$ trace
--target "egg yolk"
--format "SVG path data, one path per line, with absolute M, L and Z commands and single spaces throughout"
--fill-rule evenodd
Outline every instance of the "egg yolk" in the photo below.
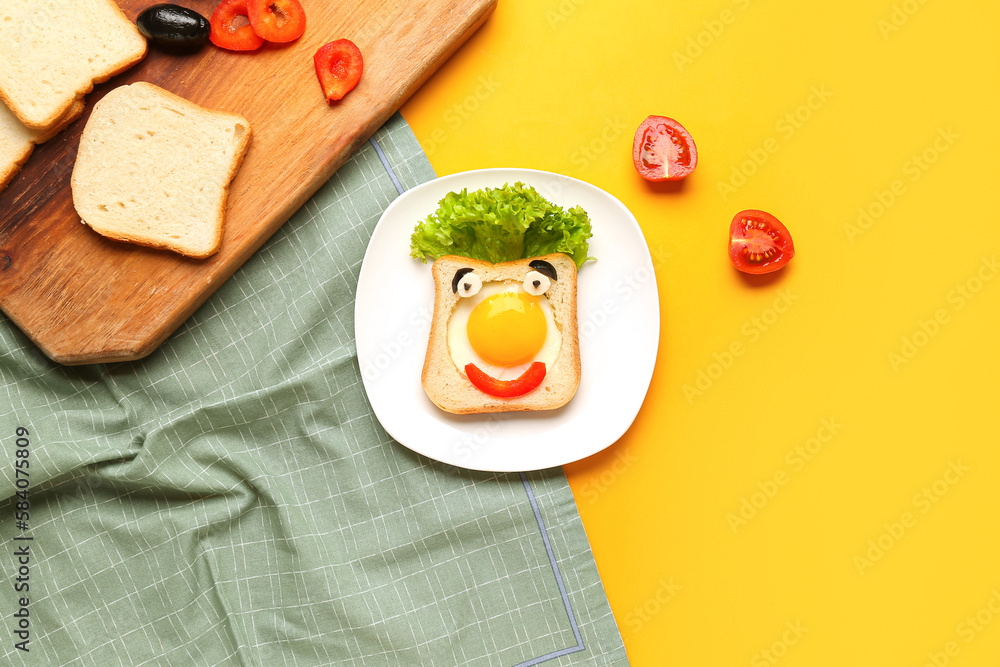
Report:
M 467 333 L 472 348 L 483 360 L 491 364 L 508 367 L 529 362 L 541 350 L 546 338 L 546 319 L 537 297 L 521 292 L 502 292 L 488 298 L 474 308 L 468 318 Z

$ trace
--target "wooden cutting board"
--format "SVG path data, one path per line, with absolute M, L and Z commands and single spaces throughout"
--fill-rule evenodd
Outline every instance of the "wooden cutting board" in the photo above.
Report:
M 305 35 L 291 45 L 266 47 L 250 54 L 228 53 L 209 44 L 194 56 L 173 56 L 151 49 L 143 63 L 99 86 L 87 96 L 85 114 L 50 142 L 37 147 L 24 169 L 0 195 L 0 308 L 52 359 L 65 365 L 130 360 L 147 356 L 283 224 L 403 103 L 489 16 L 497 0 L 302 0 L 308 16 Z M 206 260 L 188 259 L 167 251 L 153 250 L 105 239 L 82 224 L 72 204 L 70 178 L 80 137 L 94 103 L 115 86 L 146 80 L 206 107 L 240 113 L 248 119 L 255 133 L 251 147 L 230 189 L 223 245 L 219 253 Z M 312 55 L 320 46 L 339 37 L 354 40 L 365 57 L 361 83 L 337 106 L 327 106 L 315 74 Z M 133 21 L 153 0 L 120 0 L 119 5 Z M 217 0 L 186 0 L 179 2 L 209 17 Z

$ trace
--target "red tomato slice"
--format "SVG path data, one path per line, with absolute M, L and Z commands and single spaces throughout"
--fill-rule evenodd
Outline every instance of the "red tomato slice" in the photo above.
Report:
M 215 45 L 228 50 L 239 51 L 257 50 L 265 41 L 255 33 L 249 23 L 248 15 L 247 0 L 222 0 L 213 12 L 210 18 L 210 39 Z M 246 17 L 247 22 L 237 28 L 240 22 L 240 17 Z
M 267 41 L 277 43 L 287 43 L 299 38 L 305 30 L 306 20 L 304 9 L 298 0 L 247 0 L 248 16 L 253 32 Z
M 361 77 L 363 69 L 363 60 L 361 52 L 354 43 L 346 39 L 338 39 L 321 47 L 314 56 L 315 69 L 328 104 L 340 100 L 357 85 Z
M 669 181 L 682 179 L 690 174 L 697 166 L 697 150 L 693 139 L 688 131 L 679 123 L 671 118 L 651 115 L 641 123 L 635 134 L 633 145 L 633 162 L 636 169 L 643 178 L 650 181 Z
M 472 363 L 466 364 L 465 371 L 471 382 L 483 392 L 495 397 L 508 398 L 524 395 L 531 391 L 540 385 L 546 374 L 545 364 L 541 362 L 533 362 L 525 372 L 517 378 L 507 381 L 498 380 L 485 373 Z
M 737 214 L 732 221 L 730 229 L 729 256 L 735 267 L 741 271 L 752 274 L 761 274 L 773 272 L 785 266 L 795 253 L 791 236 L 787 229 L 779 220 L 769 213 L 758 210 L 746 210 Z

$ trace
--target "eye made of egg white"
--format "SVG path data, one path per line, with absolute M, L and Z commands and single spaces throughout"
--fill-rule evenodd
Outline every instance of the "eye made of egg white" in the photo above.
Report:
M 481 279 L 474 272 L 472 268 L 463 268 L 456 271 L 452 284 L 453 292 L 464 298 L 475 296 L 481 289 L 483 284 Z

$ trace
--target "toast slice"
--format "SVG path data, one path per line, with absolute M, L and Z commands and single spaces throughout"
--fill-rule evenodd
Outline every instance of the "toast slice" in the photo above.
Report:
M 4 0 L 0 5 L 0 92 L 0 98 L 27 128 L 49 132 L 60 123 L 73 106 L 97 84 L 143 60 L 147 50 L 146 40 L 113 0 Z
M 82 114 L 85 102 L 78 100 L 56 126 L 47 131 L 32 130 L 23 125 L 19 119 L 0 101 L 0 193 L 19 171 L 33 151 L 35 145 L 41 144 L 50 139 Z
M 555 253 L 539 257 L 495 264 L 469 258 L 449 255 L 438 258 L 432 266 L 435 289 L 434 309 L 422 377 L 422 385 L 429 399 L 442 410 L 456 414 L 551 410 L 565 405 L 574 395 L 578 387 L 581 373 L 577 315 L 577 270 L 574 261 L 564 253 Z M 531 264 L 540 260 L 550 264 L 556 275 L 545 292 L 561 341 L 553 364 L 547 364 L 545 377 L 540 385 L 524 395 L 508 398 L 491 396 L 477 388 L 455 361 L 449 341 L 449 323 L 462 297 L 460 293 L 465 270 L 470 269 L 484 285 L 507 282 L 519 287 L 528 272 L 534 270 Z
M 221 246 L 228 190 L 250 144 L 252 134 L 249 122 L 237 114 L 208 110 L 152 84 L 141 82 L 115 88 L 97 103 L 83 131 L 71 181 L 73 201 L 81 220 L 100 234 L 114 239 L 172 251 L 198 259 L 214 254 Z

